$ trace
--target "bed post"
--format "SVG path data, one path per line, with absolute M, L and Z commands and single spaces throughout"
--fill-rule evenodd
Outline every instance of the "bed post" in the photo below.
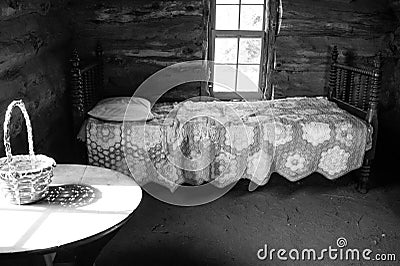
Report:
M 374 59 L 374 66 L 372 82 L 371 89 L 370 97 L 369 101 L 369 105 L 367 113 L 367 117 L 366 119 L 368 123 L 372 123 L 373 121 L 377 116 L 380 92 L 381 82 L 381 56 L 379 53 Z
M 328 95 L 328 99 L 332 99 L 332 97 L 333 97 L 336 84 L 337 76 L 337 68 L 335 64 L 337 63 L 338 57 L 338 52 L 337 47 L 335 44 L 331 53 L 332 63 L 331 61 L 330 75 L 329 80 Z
M 104 89 L 104 69 L 103 54 L 104 54 L 102 46 L 100 42 L 101 41 L 98 41 L 96 47 L 96 51 L 95 51 L 97 62 L 98 60 L 98 72 L 97 70 L 98 75 L 97 79 L 96 79 L 98 83 L 96 87 L 97 87 L 98 91 L 97 90 L 97 95 L 100 99 L 103 97 Z
M 76 134 L 79 130 L 82 123 L 84 119 L 85 113 L 85 106 L 83 88 L 83 84 L 82 77 L 80 69 L 80 60 L 77 49 L 74 49 L 72 54 L 71 61 L 70 59 L 72 65 L 70 74 L 71 76 L 70 89 L 71 101 L 72 105 L 73 133 Z
M 370 93 L 369 97 L 369 101 L 366 119 L 367 123 L 372 126 L 373 130 L 372 141 L 372 148 L 365 154 L 364 161 L 359 173 L 360 174 L 357 189 L 362 193 L 366 193 L 368 190 L 368 183 L 371 172 L 371 165 L 375 155 L 376 143 L 377 139 L 378 127 L 378 109 L 382 75 L 381 70 L 381 56 L 379 53 L 374 59 L 374 67 Z

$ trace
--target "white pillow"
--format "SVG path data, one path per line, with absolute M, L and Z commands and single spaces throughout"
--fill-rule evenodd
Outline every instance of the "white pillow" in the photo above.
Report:
M 88 112 L 89 115 L 95 118 L 108 121 L 122 122 L 125 118 L 125 121 L 146 121 L 155 118 L 151 112 L 150 102 L 144 98 L 134 97 L 115 97 L 113 98 L 107 98 L 97 103 L 95 107 Z M 129 108 L 127 108 L 129 104 Z

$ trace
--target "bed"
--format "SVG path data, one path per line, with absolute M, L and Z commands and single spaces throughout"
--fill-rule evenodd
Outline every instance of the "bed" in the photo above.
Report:
M 359 177 L 357 188 L 360 192 L 367 192 L 371 164 L 375 154 L 378 125 L 377 114 L 381 75 L 380 56 L 375 57 L 373 69 L 367 69 L 344 65 L 338 62 L 338 52 L 335 46 L 332 51 L 332 61 L 330 70 L 328 95 L 324 97 L 300 97 L 265 101 L 243 102 L 232 102 L 210 101 L 206 102 L 158 103 L 151 108 L 156 118 L 146 122 L 120 122 L 102 120 L 87 114 L 102 97 L 103 84 L 102 77 L 102 51 L 99 45 L 96 50 L 96 60 L 86 66 L 81 66 L 77 51 L 73 53 L 71 75 L 71 93 L 74 128 L 76 134 L 84 123 L 84 135 L 88 163 L 94 165 L 113 169 L 132 176 L 141 185 L 153 182 L 164 186 L 172 191 L 181 185 L 199 185 L 210 183 L 217 187 L 225 187 L 245 177 L 258 186 L 266 184 L 274 171 L 291 181 L 297 181 L 317 171 L 329 179 L 335 179 L 351 171 L 358 169 Z

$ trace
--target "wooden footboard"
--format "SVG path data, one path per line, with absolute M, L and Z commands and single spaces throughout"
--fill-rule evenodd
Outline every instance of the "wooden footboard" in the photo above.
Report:
M 373 131 L 372 136 L 372 148 L 366 152 L 363 166 L 360 171 L 360 180 L 359 189 L 363 192 L 367 191 L 366 185 L 370 171 L 371 160 L 373 160 L 375 155 L 377 135 L 378 131 L 378 112 L 379 98 L 381 86 L 381 57 L 379 53 L 374 60 L 374 65 L 372 69 L 359 68 L 338 63 L 338 51 L 336 45 L 332 51 L 332 62 L 330 72 L 328 98 L 338 104 L 339 107 L 364 120 L 367 124 L 371 126 Z

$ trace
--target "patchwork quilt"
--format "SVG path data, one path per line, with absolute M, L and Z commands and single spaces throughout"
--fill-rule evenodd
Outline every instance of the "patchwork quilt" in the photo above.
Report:
M 217 187 L 224 187 L 243 178 L 249 179 L 258 185 L 263 185 L 268 182 L 271 173 L 276 172 L 291 181 L 296 181 L 314 172 L 318 172 L 330 179 L 334 179 L 360 167 L 367 147 L 369 129 L 363 121 L 341 109 L 334 103 L 322 97 L 315 98 L 292 98 L 270 101 L 240 102 L 187 102 L 171 104 L 163 104 L 154 106 L 155 119 L 147 122 L 110 122 L 89 118 L 86 129 L 86 135 L 89 163 L 95 165 L 117 170 L 132 176 L 141 185 L 152 182 L 166 186 L 173 191 L 178 185 L 185 184 L 199 185 L 210 182 Z

